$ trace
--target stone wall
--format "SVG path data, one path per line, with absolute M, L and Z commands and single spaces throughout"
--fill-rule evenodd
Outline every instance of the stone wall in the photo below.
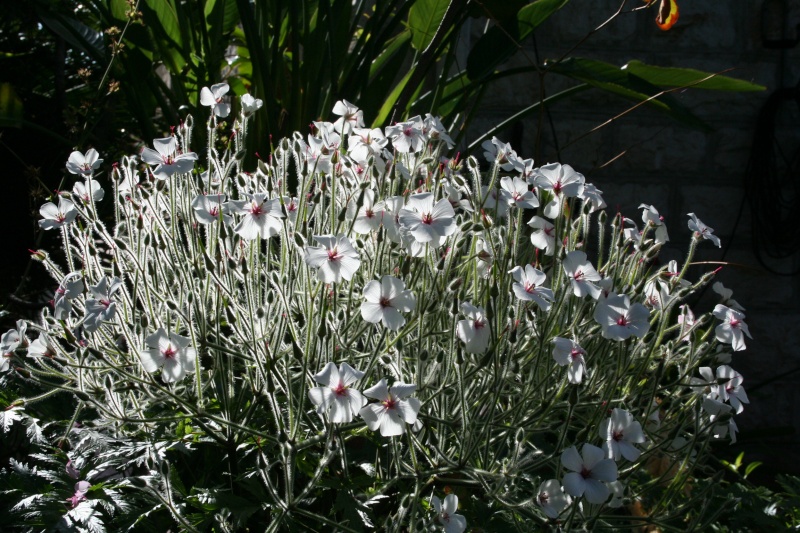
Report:
M 640 221 L 639 203 L 654 204 L 665 218 L 672 239 L 662 258 L 681 258 L 688 246 L 687 213 L 694 212 L 724 240 L 722 250 L 704 242 L 696 260 L 728 263 L 717 276 L 747 310 L 747 320 L 754 339 L 733 360 L 732 366 L 744 375 L 751 404 L 738 418 L 740 441 L 731 451 L 745 450 L 746 461 L 759 459 L 767 462 L 762 472 L 791 471 L 800 474 L 800 385 L 800 353 L 800 277 L 775 276 L 758 263 L 752 244 L 765 236 L 752 230 L 751 210 L 744 197 L 746 179 L 757 189 L 772 186 L 759 171 L 746 175 L 758 114 L 770 94 L 781 85 L 794 87 L 800 79 L 800 47 L 784 51 L 765 48 L 762 43 L 762 1 L 678 0 L 681 12 L 679 22 L 667 33 L 656 28 L 654 9 L 623 13 L 606 27 L 585 39 L 571 55 L 594 58 L 621 65 L 634 58 L 653 65 L 691 67 L 714 73 L 733 68 L 729 75 L 767 86 L 762 93 L 722 93 L 690 89 L 673 92 L 673 96 L 714 129 L 708 133 L 688 128 L 649 108 L 639 108 L 586 137 L 586 132 L 628 109 L 631 103 L 593 89 L 551 106 L 549 117 L 535 117 L 497 135 L 504 140 L 515 139 L 517 153 L 529 158 L 536 152 L 537 132 L 541 137 L 538 165 L 559 160 L 572 165 L 602 190 L 610 209 Z M 618 9 L 620 1 L 598 0 L 574 0 L 537 30 L 535 43 L 529 38 L 507 66 L 530 65 L 538 59 L 561 57 Z M 492 91 L 470 129 L 470 138 L 539 99 L 541 85 L 536 74 L 513 77 Z M 800 159 L 800 107 L 796 102 L 781 109 L 777 136 L 788 155 Z M 545 87 L 548 95 L 575 84 L 558 76 L 546 76 Z M 800 269 L 800 253 L 769 265 L 778 270 Z M 800 20 L 800 5 L 789 8 L 787 25 L 790 38 Z M 793 183 L 784 183 L 780 192 L 795 199 L 800 187 L 800 176 L 795 172 Z M 716 297 L 709 289 L 697 306 L 709 308 Z M 715 263 L 698 266 L 693 275 L 716 268 Z M 471 39 L 476 38 L 482 29 L 473 24 Z M 777 36 L 769 21 L 765 21 L 768 34 Z M 640 7 L 643 3 L 628 1 L 628 7 Z

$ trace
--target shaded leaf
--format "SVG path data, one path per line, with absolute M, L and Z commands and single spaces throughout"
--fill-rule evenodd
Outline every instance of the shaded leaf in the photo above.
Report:
M 422 51 L 426 49 L 432 40 L 443 19 L 451 0 L 416 0 L 410 10 L 408 17 L 408 26 L 411 31 L 412 37 L 412 44 L 416 50 Z
M 637 60 L 632 60 L 621 68 L 652 84 L 664 87 L 685 87 L 689 86 L 693 88 L 711 90 L 744 92 L 751 91 L 764 91 L 766 87 L 743 80 L 687 68 L 664 67 L 649 65 Z

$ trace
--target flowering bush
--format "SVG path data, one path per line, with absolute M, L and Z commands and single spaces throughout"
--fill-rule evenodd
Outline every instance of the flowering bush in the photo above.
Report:
M 191 116 L 169 136 L 114 165 L 104 179 L 97 152 L 71 155 L 67 167 L 81 182 L 42 208 L 42 228 L 62 232 L 65 269 L 44 250 L 34 254 L 59 283 L 52 307 L 2 336 L 2 371 L 44 386 L 44 396 L 66 391 L 81 405 L 65 451 L 33 457 L 50 482 L 48 493 L 28 496 L 23 488 L 11 490 L 18 512 L 29 517 L 48 508 L 57 524 L 95 531 L 173 519 L 185 530 L 256 528 L 269 530 L 417 530 L 443 527 L 448 533 L 464 531 L 470 524 L 501 531 L 520 523 L 566 528 L 654 526 L 682 529 L 702 527 L 721 512 L 712 486 L 693 482 L 711 477 L 709 442 L 736 437 L 734 417 L 748 401 L 728 351 L 744 349 L 747 327 L 728 293 L 712 312 L 696 316 L 684 302 L 714 277 L 711 271 L 694 283 L 684 278 L 697 246 L 716 237 L 693 213 L 688 223 L 694 235 L 684 264 L 657 265 L 658 252 L 669 236 L 655 207 L 643 205 L 643 228 L 619 214 L 607 217 L 601 192 L 570 166 L 553 163 L 536 168 L 496 138 L 483 144 L 488 171 L 475 158 L 445 157 L 452 141 L 438 119 L 416 117 L 383 129 L 365 129 L 359 108 L 345 101 L 335 104 L 336 123 L 314 122 L 311 134 L 282 139 L 254 170 L 242 168 L 244 136 L 260 101 L 246 96 L 228 134 L 218 120 L 230 114 L 225 85 L 202 91 L 202 102 L 211 108 L 204 169 L 190 147 L 194 124 Z M 4 430 L 19 422 L 38 427 L 21 408 L 38 399 L 31 396 L 4 413 Z M 12 463 L 18 475 L 37 475 L 28 465 Z M 99 214 L 113 203 L 113 224 Z

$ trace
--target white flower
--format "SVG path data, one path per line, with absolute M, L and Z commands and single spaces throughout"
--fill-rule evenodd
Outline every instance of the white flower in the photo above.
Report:
M 607 483 L 607 485 L 611 491 L 611 499 L 608 503 L 608 506 L 613 509 L 622 507 L 624 500 L 625 485 L 621 481 L 617 480 L 612 482 Z
M 70 313 L 72 309 L 71 301 L 81 295 L 85 288 L 81 272 L 73 272 L 66 275 L 57 289 L 53 300 L 55 318 L 60 320 Z
M 244 194 L 249 200 L 230 201 L 232 212 L 244 215 L 240 221 L 233 230 L 247 240 L 253 240 L 258 238 L 267 239 L 280 234 L 282 227 L 280 219 L 284 217 L 281 207 L 279 198 L 267 199 L 267 193 Z
M 504 171 L 511 171 L 514 167 L 514 161 L 518 159 L 517 155 L 509 143 L 505 143 L 494 137 L 490 140 L 484 141 L 481 146 L 484 150 L 484 157 L 491 163 L 497 163 Z
M 509 272 L 513 277 L 516 282 L 512 284 L 512 289 L 515 295 L 521 300 L 535 302 L 542 311 L 549 311 L 554 297 L 552 289 L 542 287 L 547 277 L 544 273 L 530 265 L 526 265 L 524 270 L 519 266 L 515 267 Z
M 211 195 L 199 195 L 192 200 L 191 205 L 194 211 L 195 219 L 202 224 L 210 224 L 215 222 L 220 219 L 220 215 L 222 215 L 222 219 L 225 224 L 229 224 L 233 221 L 231 217 L 228 213 L 223 214 L 223 205 L 226 200 L 226 195 L 222 194 L 213 194 Z
M 494 261 L 494 255 L 490 243 L 479 237 L 476 241 L 476 249 L 477 271 L 478 275 L 483 278 L 487 278 L 490 277 L 492 265 Z
M 643 210 L 642 215 L 642 219 L 645 224 L 649 224 L 655 228 L 655 242 L 658 244 L 663 244 L 669 241 L 666 225 L 664 225 L 663 218 L 653 205 L 642 204 L 638 207 Z
M 353 231 L 360 234 L 367 234 L 378 229 L 383 219 L 384 209 L 384 204 L 381 202 L 375 203 L 375 191 L 368 189 L 364 191 L 363 202 L 356 215 L 353 225 Z
M 486 213 L 495 214 L 499 218 L 504 218 L 508 215 L 509 209 L 509 204 L 514 202 L 508 190 L 492 188 L 490 190 L 488 186 L 481 186 L 481 198 L 483 198 L 483 208 Z
M 27 340 L 25 334 L 27 325 L 24 321 L 20 320 L 16 324 L 18 329 L 11 329 L 5 332 L 0 339 L 0 372 L 6 372 L 10 367 L 10 361 L 16 349 L 27 344 Z
M 716 338 L 719 342 L 731 344 L 734 351 L 740 351 L 746 348 L 744 337 L 745 334 L 752 339 L 747 325 L 744 321 L 745 315 L 741 312 L 718 303 L 714 308 L 713 315 L 723 321 L 715 330 Z
M 454 145 L 454 142 L 439 118 L 427 113 L 423 122 L 423 132 L 432 140 L 440 140 L 447 144 L 448 149 L 452 149 Z
M 645 442 L 645 437 L 640 423 L 634 420 L 633 416 L 627 411 L 616 408 L 612 412 L 611 417 L 605 420 L 600 427 L 600 437 L 604 440 L 603 449 L 608 457 L 616 461 L 623 457 L 627 460 L 632 462 L 638 459 L 642 452 L 632 445 Z
M 545 219 L 535 215 L 527 224 L 535 230 L 531 234 L 531 243 L 537 248 L 545 251 L 545 255 L 550 256 L 554 255 L 555 239 L 555 226 Z
M 517 177 L 512 178 L 504 176 L 501 180 L 501 187 L 509 194 L 509 204 L 524 209 L 533 209 L 539 206 L 538 198 L 528 188 L 527 182 Z
M 392 242 L 401 243 L 402 239 L 400 231 L 400 226 L 399 217 L 404 205 L 405 201 L 402 196 L 394 196 L 382 201 L 384 210 L 381 217 L 381 221 L 387 236 Z
M 85 305 L 84 329 L 91 333 L 97 330 L 102 323 L 113 319 L 115 315 L 116 304 L 111 298 L 114 293 L 122 287 L 123 283 L 118 277 L 111 278 L 104 277 L 94 286 L 90 286 L 90 291 L 93 298 L 87 298 Z
M 721 247 L 721 243 L 719 238 L 713 234 L 713 229 L 707 226 L 701 221 L 696 216 L 693 212 L 688 214 L 690 218 L 688 225 L 689 229 L 694 232 L 695 239 L 705 239 L 709 240 L 718 247 Z
M 732 298 L 733 292 L 732 290 L 725 287 L 722 283 L 717 281 L 712 285 L 712 289 L 715 293 L 719 294 L 722 300 L 721 303 L 726 306 L 730 308 L 740 312 L 744 312 L 745 308 Z
M 195 373 L 196 349 L 189 347 L 190 339 L 173 333 L 168 334 L 163 328 L 159 328 L 156 332 L 145 339 L 149 349 L 138 352 L 143 366 L 146 371 L 152 373 L 162 367 L 162 378 L 165 383 L 175 382 L 184 378 L 187 373 Z
M 603 300 L 599 301 L 595 309 L 594 318 L 601 326 L 603 337 L 614 340 L 625 340 L 632 336 L 642 338 L 650 328 L 649 319 L 649 310 L 643 305 L 638 303 L 630 304 L 628 295 L 611 295 Z
M 85 204 L 90 204 L 90 199 L 96 202 L 101 201 L 104 197 L 104 191 L 98 182 L 93 180 L 87 180 L 86 183 L 76 182 L 73 187 L 73 194 L 81 200 Z
M 543 212 L 545 216 L 551 219 L 555 219 L 561 212 L 561 205 L 564 198 L 574 197 L 578 197 L 583 194 L 585 179 L 583 175 L 577 172 L 569 165 L 562 165 L 558 163 L 553 163 L 540 167 L 536 172 L 536 176 L 534 180 L 535 185 L 541 189 L 552 192 L 553 196 L 551 200 L 544 208 Z
M 696 322 L 695 316 L 688 304 L 680 305 L 680 314 L 677 318 L 677 321 L 680 326 L 679 341 L 684 342 L 691 342 L 689 335 L 693 326 Z
M 669 293 L 667 285 L 656 279 L 651 279 L 644 285 L 644 294 L 646 299 L 645 303 L 655 309 L 661 311 L 670 299 Z
M 342 235 L 326 235 L 324 236 L 314 236 L 315 241 L 321 245 L 316 247 L 307 246 L 305 250 L 304 259 L 307 265 L 318 269 L 317 273 L 318 279 L 324 283 L 338 283 L 343 279 L 350 281 L 360 265 L 359 254 L 353 247 L 349 239 Z
M 555 345 L 552 355 L 556 363 L 561 366 L 568 366 L 568 379 L 571 384 L 580 384 L 586 369 L 585 357 L 587 353 L 583 348 L 573 341 L 565 338 L 556 337 L 552 340 Z
M 602 191 L 596 188 L 593 184 L 585 183 L 583 192 L 578 197 L 583 200 L 584 206 L 589 206 L 588 213 L 593 213 L 606 207 L 607 205 L 602 196 Z
M 70 156 L 66 164 L 66 168 L 70 173 L 85 176 L 91 176 L 95 170 L 99 167 L 103 160 L 98 158 L 99 156 L 98 152 L 92 148 L 87 151 L 85 155 L 78 151 L 73 151 Z
M 39 226 L 45 230 L 60 228 L 73 222 L 78 214 L 73 203 L 69 200 L 63 197 L 59 197 L 59 202 L 58 206 L 51 202 L 44 204 L 40 209 L 40 213 L 44 218 L 39 221 Z
M 42 357 L 53 358 L 56 354 L 56 350 L 54 344 L 46 334 L 42 333 L 38 338 L 32 341 L 28 348 L 28 357 Z M 2 351 L 1 346 L 0 351 Z M 1 362 L 0 366 L 2 366 Z
M 334 123 L 334 127 L 335 131 L 342 135 L 347 135 L 355 128 L 364 128 L 363 113 L 357 106 L 345 100 L 339 100 L 334 104 L 333 113 L 340 116 Z
M 440 246 L 446 237 L 455 232 L 456 228 L 454 219 L 455 213 L 449 201 L 445 199 L 441 199 L 434 204 L 434 197 L 432 193 L 423 193 L 410 196 L 405 207 L 399 211 L 399 223 L 407 229 L 418 243 L 431 243 L 435 246 Z
M 221 118 L 227 117 L 230 112 L 231 107 L 230 104 L 223 102 L 224 95 L 227 93 L 230 87 L 227 83 L 219 83 L 211 86 L 211 88 L 203 87 L 200 94 L 200 102 L 202 105 L 212 107 L 212 112 L 217 116 Z
M 562 481 L 565 491 L 575 497 L 585 496 L 587 501 L 594 504 L 602 504 L 607 500 L 610 493 L 609 488 L 602 482 L 611 482 L 616 481 L 618 473 L 616 463 L 611 459 L 606 458 L 602 449 L 587 443 L 582 447 L 582 456 L 578 452 L 575 446 L 565 449 L 561 456 L 562 465 L 572 472 L 566 473 Z
M 378 167 L 385 165 L 385 161 L 381 157 L 382 150 L 388 145 L 388 140 L 380 129 L 376 128 L 373 129 L 353 127 L 352 135 L 348 138 L 348 154 L 355 160 L 361 162 L 366 162 L 370 156 L 374 157 L 374 164 Z
M 337 369 L 334 363 L 330 362 L 319 373 L 314 376 L 315 381 L 323 386 L 311 388 L 308 392 L 309 399 L 317 406 L 317 413 L 321 415 L 329 410 L 329 418 L 332 423 L 348 423 L 352 421 L 354 416 L 368 402 L 359 391 L 351 388 L 351 385 L 363 377 L 364 373 L 355 369 L 343 362 Z
M 432 496 L 431 503 L 437 515 L 438 520 L 443 527 L 446 533 L 463 533 L 466 529 L 467 523 L 465 517 L 456 513 L 458 506 L 458 497 L 454 494 L 448 494 L 442 503 L 437 496 Z
M 424 147 L 427 140 L 423 132 L 424 126 L 421 117 L 415 116 L 407 121 L 398 123 L 392 126 L 385 127 L 386 136 L 391 140 L 394 147 L 398 152 L 404 153 L 413 152 L 413 153 L 420 152 Z
M 146 163 L 155 167 L 152 172 L 155 177 L 159 179 L 165 179 L 176 173 L 186 173 L 191 171 L 194 166 L 194 161 L 198 159 L 197 153 L 189 152 L 182 154 L 177 153 L 178 147 L 176 137 L 169 137 L 156 139 L 152 142 L 156 150 L 146 147 L 142 148 L 141 159 Z
M 483 308 L 474 306 L 464 301 L 461 306 L 461 311 L 468 319 L 458 321 L 457 328 L 457 334 L 460 340 L 464 342 L 467 353 L 482 353 L 488 348 L 491 336 L 488 321 L 485 316 Z
M 421 404 L 417 398 L 407 398 L 415 392 L 416 385 L 397 382 L 389 389 L 385 378 L 378 383 L 364 392 L 365 396 L 379 400 L 379 402 L 366 405 L 359 411 L 359 415 L 363 418 L 370 430 L 375 431 L 379 429 L 382 436 L 396 436 L 405 433 L 405 424 L 415 424 Z
M 557 518 L 564 509 L 570 504 L 570 497 L 564 493 L 560 482 L 556 479 L 550 479 L 540 484 L 535 500 L 537 505 L 539 505 L 547 516 L 552 519 Z
M 715 438 L 719 439 L 723 438 L 730 433 L 731 440 L 731 444 L 736 443 L 736 434 L 738 431 L 738 427 L 735 422 L 732 414 L 733 408 L 719 400 L 709 397 L 704 397 L 702 404 L 703 409 L 709 414 L 709 419 L 712 423 L 716 422 L 723 417 L 728 417 L 727 423 L 717 424 L 712 428 L 712 432 Z
M 241 106 L 243 111 L 247 116 L 252 114 L 263 106 L 263 100 L 255 98 L 249 94 L 245 94 L 241 96 Z
M 601 281 L 601 276 L 587 259 L 586 254 L 582 251 L 575 250 L 567 253 L 562 263 L 564 271 L 571 282 L 574 295 L 581 298 L 587 295 L 591 295 L 594 299 L 598 299 L 600 294 L 600 288 L 592 282 Z
M 406 289 L 403 281 L 392 276 L 382 276 L 381 282 L 374 280 L 366 284 L 363 291 L 366 302 L 362 303 L 360 310 L 362 316 L 367 322 L 374 323 L 383 322 L 384 326 L 391 330 L 396 331 L 402 328 L 406 321 L 399 311 L 410 312 L 414 310 L 416 302 L 411 290 Z
M 728 365 L 721 365 L 716 371 L 718 397 L 723 401 L 728 401 L 734 409 L 736 414 L 740 414 L 744 409 L 743 404 L 749 404 L 749 400 L 744 388 L 742 387 L 743 377 Z

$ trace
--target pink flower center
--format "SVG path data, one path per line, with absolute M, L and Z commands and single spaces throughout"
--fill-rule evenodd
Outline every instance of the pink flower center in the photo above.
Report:
M 214 206 L 209 209 L 209 214 L 212 216 L 217 217 L 219 213 L 219 210 L 217 206 Z
M 560 195 L 563 188 L 562 182 L 558 181 L 553 185 L 553 191 L 556 195 Z
M 584 465 L 581 470 L 580 475 L 585 479 L 591 478 L 591 470 L 587 469 Z
M 165 358 L 170 359 L 174 358 L 178 352 L 179 351 L 170 344 L 166 349 L 162 350 L 162 354 Z
M 379 301 L 379 305 L 380 304 L 382 308 L 392 307 L 392 305 L 390 299 L 386 297 L 381 297 Z
M 56 216 L 55 220 L 60 223 L 61 223 L 65 222 L 66 218 L 66 217 L 64 214 L 59 212 Z
M 486 323 L 485 320 L 481 319 L 477 319 L 473 321 L 474 329 L 479 330 L 485 327 Z
M 620 326 L 626 326 L 630 323 L 625 315 L 620 315 L 615 323 Z
M 433 219 L 432 214 L 428 213 L 424 213 L 421 218 L 422 222 L 423 223 L 429 225 L 433 223 Z
M 613 431 L 612 434 L 612 439 L 617 442 L 624 440 L 624 435 L 622 431 Z
M 582 356 L 583 352 L 577 348 L 573 348 L 570 352 L 570 355 L 571 359 L 576 360 L 580 358 Z
M 552 237 L 554 232 L 554 227 L 544 227 L 543 230 L 546 235 L 550 237 Z
M 525 291 L 528 293 L 535 293 L 536 291 L 536 284 L 531 282 L 525 282 L 524 287 Z
M 411 137 L 413 132 L 411 127 L 407 127 L 403 130 L 403 134 L 408 137 Z
M 328 250 L 328 260 L 332 262 L 333 262 L 337 261 L 343 257 L 338 251 L 337 247 L 332 248 L 334 249 Z
M 396 399 L 390 396 L 387 399 L 382 402 L 383 407 L 384 406 L 386 410 L 392 410 L 396 408 L 397 404 L 398 403 Z
M 371 209 L 366 209 L 365 214 L 366 217 L 368 218 L 372 218 L 376 215 L 374 215 L 374 211 Z
M 347 392 L 347 386 L 345 386 L 343 382 L 340 382 L 337 386 L 337 387 L 333 389 L 333 392 L 338 396 L 346 396 Z
M 250 210 L 250 213 L 255 216 L 259 216 L 263 213 L 262 206 L 261 204 L 252 203 Z
M 574 273 L 573 278 L 576 281 L 581 281 L 584 279 L 585 275 L 580 269 Z
M 548 493 L 547 492 L 543 492 L 539 494 L 538 499 L 540 504 L 543 505 L 548 505 L 549 503 L 550 498 Z
M 110 300 L 106 299 L 102 299 L 98 301 L 100 302 L 99 303 L 106 308 L 108 308 L 109 307 L 111 303 Z
M 162 156 L 163 163 L 166 165 L 170 165 L 174 164 L 175 160 L 175 159 L 174 155 L 168 155 L 166 156 Z
M 732 318 L 729 323 L 732 328 L 740 328 L 741 321 L 738 320 L 734 318 Z

